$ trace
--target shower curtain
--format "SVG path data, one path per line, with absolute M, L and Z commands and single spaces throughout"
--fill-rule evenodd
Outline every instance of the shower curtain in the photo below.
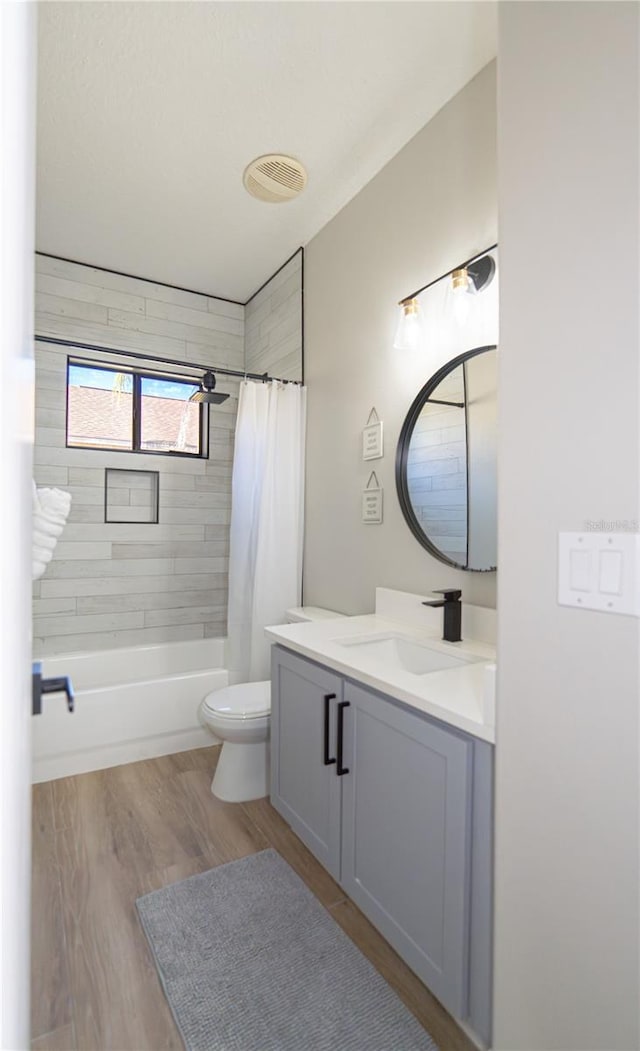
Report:
M 284 623 L 286 609 L 300 604 L 302 569 L 304 453 L 306 410 L 306 389 L 294 384 L 262 383 L 245 380 L 240 385 L 232 480 L 228 620 L 230 677 L 232 682 L 258 681 L 270 678 L 270 645 L 263 634 L 265 625 Z

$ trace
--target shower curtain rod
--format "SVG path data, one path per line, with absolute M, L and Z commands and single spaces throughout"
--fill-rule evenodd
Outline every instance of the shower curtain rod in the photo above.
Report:
M 185 362 L 174 359 L 164 358 L 137 352 L 123 350 L 59 338 L 35 334 L 34 341 L 78 349 L 126 357 L 146 361 L 150 361 L 198 370 L 209 371 L 214 373 L 267 382 L 274 380 L 286 384 L 294 384 L 299 385 L 300 381 L 291 380 L 270 376 L 267 372 L 260 374 L 247 371 L 240 371 L 212 365 L 206 365 L 191 361 Z

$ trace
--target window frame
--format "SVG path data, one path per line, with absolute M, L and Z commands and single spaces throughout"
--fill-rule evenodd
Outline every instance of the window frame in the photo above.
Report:
M 144 370 L 129 366 L 99 364 L 91 360 L 83 359 L 68 354 L 66 368 L 65 393 L 65 448 L 130 455 L 166 456 L 193 459 L 209 459 L 209 403 L 199 403 L 199 422 L 200 450 L 194 453 L 171 450 L 157 450 L 141 448 L 142 397 L 142 381 L 146 379 L 183 383 L 190 386 L 200 386 L 200 377 L 186 377 L 167 372 L 156 372 Z M 132 390 L 131 449 L 126 449 L 109 446 L 86 445 L 69 442 L 69 380 L 70 368 L 75 366 L 84 367 L 105 372 L 130 375 L 132 379 Z

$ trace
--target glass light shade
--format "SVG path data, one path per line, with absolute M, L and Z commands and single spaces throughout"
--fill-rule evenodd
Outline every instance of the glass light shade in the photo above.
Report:
M 393 344 L 394 349 L 405 351 L 414 351 L 420 348 L 425 340 L 424 328 L 422 314 L 417 299 L 413 298 L 400 303 L 400 314 Z
M 473 301 L 473 297 L 476 293 L 476 288 L 472 277 L 466 267 L 452 271 L 451 278 L 451 293 L 453 314 L 456 322 L 459 326 L 464 326 L 468 320 Z

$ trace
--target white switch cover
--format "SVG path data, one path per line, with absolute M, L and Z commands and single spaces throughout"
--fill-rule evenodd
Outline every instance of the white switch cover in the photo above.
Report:
M 640 535 L 633 533 L 610 534 L 605 532 L 559 533 L 558 582 L 558 602 L 562 605 L 623 614 L 640 616 Z

